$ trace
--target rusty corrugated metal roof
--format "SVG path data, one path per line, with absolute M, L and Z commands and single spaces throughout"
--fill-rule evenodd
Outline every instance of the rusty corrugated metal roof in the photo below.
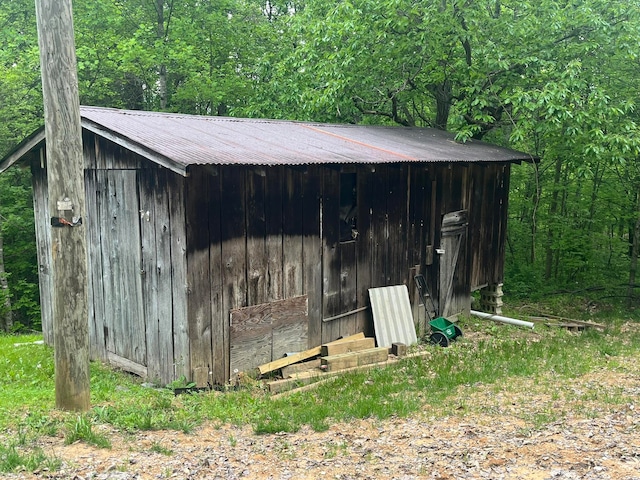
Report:
M 246 119 L 123 110 L 93 107 L 80 107 L 84 127 L 90 126 L 139 145 L 184 166 L 205 164 L 292 165 L 340 163 L 455 162 L 495 162 L 530 161 L 533 157 L 524 153 L 473 140 L 462 143 L 456 142 L 452 134 L 435 129 L 398 127 L 323 124 L 291 121 Z
M 474 140 L 463 143 L 456 142 L 452 134 L 435 129 L 418 128 L 328 124 L 304 122 L 187 115 L 81 106 L 82 127 L 105 137 L 183 175 L 190 165 L 291 165 L 367 163 L 430 162 L 514 162 L 535 160 L 532 155 Z M 44 140 L 44 128 L 30 136 L 0 161 L 0 173 Z

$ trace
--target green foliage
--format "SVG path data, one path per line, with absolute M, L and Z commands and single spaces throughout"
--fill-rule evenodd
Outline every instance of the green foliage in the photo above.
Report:
M 3 3 L 0 13 L 0 92 L 0 118 L 4 121 L 0 122 L 0 158 L 4 156 L 9 150 L 37 127 L 39 119 L 43 113 L 38 48 L 34 4 L 25 0 L 16 0 Z
M 48 411 L 54 406 L 53 387 L 54 368 L 53 363 L 53 354 L 51 349 L 41 344 L 31 344 L 42 338 L 37 336 L 11 336 L 1 335 L 0 340 L 0 391 L 0 419 L 7 421 L 14 417 L 15 411 L 11 410 L 17 405 L 29 405 L 31 415 L 37 415 L 38 412 Z
M 540 158 L 539 166 L 514 166 L 511 189 L 505 290 L 518 295 L 577 289 L 585 285 L 607 285 L 609 297 L 626 295 L 620 288 L 632 270 L 629 246 L 640 210 L 640 139 L 637 108 L 639 67 L 637 46 L 640 41 L 640 5 L 638 0 L 587 0 L 579 2 L 548 0 L 470 2 L 431 0 L 272 1 L 238 0 L 187 2 L 148 2 L 140 0 L 79 0 L 73 3 L 81 103 L 93 105 L 202 114 L 301 119 L 321 121 L 433 126 L 454 131 L 462 142 L 475 137 L 527 151 Z M 2 7 L 0 18 L 0 125 L 0 157 L 41 124 L 42 112 L 34 5 L 26 0 L 15 0 Z M 27 172 L 14 168 L 0 176 L 0 211 L 9 289 L 17 328 L 39 329 L 37 270 Z
M 20 471 L 32 472 L 41 468 L 46 468 L 51 471 L 55 471 L 60 467 L 61 463 L 60 459 L 47 456 L 40 448 L 36 448 L 26 451 L 20 448 L 15 443 L 11 443 L 7 445 L 0 444 L 0 472 L 9 473 Z
M 150 448 L 150 451 L 161 454 L 166 456 L 170 456 L 173 455 L 173 450 L 165 447 L 161 444 L 157 442 L 153 442 Z
M 186 389 L 195 387 L 197 385 L 193 382 L 189 382 L 184 375 L 183 375 L 166 386 L 168 387 L 166 388 L 173 390 L 177 389 L 182 388 Z
M 30 176 L 29 171 L 15 168 L 0 175 L 0 226 L 4 249 L 4 262 L 13 314 L 14 328 L 17 330 L 26 329 L 40 330 L 40 318 L 37 258 L 34 240 L 35 236 L 35 231 L 32 206 Z M 4 307 L 4 302 L 0 302 L 0 308 Z
M 65 437 L 65 444 L 71 444 L 77 441 L 81 441 L 100 448 L 111 448 L 111 444 L 107 437 L 103 434 L 96 433 L 93 428 L 91 419 L 85 415 L 78 415 L 75 419 L 70 421 L 67 430 Z

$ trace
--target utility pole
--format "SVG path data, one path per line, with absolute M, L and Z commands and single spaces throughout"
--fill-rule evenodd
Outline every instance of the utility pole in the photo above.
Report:
M 66 410 L 87 411 L 90 405 L 89 345 L 87 295 L 87 256 L 85 229 L 82 224 L 85 219 L 84 169 L 76 60 L 71 0 L 35 0 L 39 43 L 45 119 L 47 182 L 48 188 L 48 209 L 51 223 L 53 286 L 53 337 L 55 356 L 55 381 L 56 407 Z

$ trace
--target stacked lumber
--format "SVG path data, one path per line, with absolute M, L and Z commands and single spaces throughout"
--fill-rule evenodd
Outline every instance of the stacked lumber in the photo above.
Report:
M 563 317 L 547 314 L 542 314 L 537 316 L 529 316 L 529 319 L 533 322 L 543 323 L 549 327 L 559 327 L 574 331 L 581 331 L 587 328 L 593 328 L 597 330 L 602 331 L 606 329 L 606 325 L 598 323 L 579 320 Z
M 311 384 L 345 372 L 385 365 L 396 360 L 396 355 L 391 355 L 388 347 L 376 347 L 374 338 L 366 337 L 362 332 L 332 342 L 267 363 L 258 367 L 258 372 L 263 375 L 278 371 L 281 378 L 267 382 L 270 393 L 278 393 Z M 405 351 L 397 345 L 394 345 L 394 353 Z

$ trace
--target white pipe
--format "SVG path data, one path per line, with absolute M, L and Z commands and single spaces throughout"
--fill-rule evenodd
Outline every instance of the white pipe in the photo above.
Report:
M 498 315 L 487 313 L 471 310 L 470 314 L 481 318 L 488 319 L 496 321 L 513 325 L 526 327 L 530 328 L 534 328 L 534 323 L 515 319 Z

